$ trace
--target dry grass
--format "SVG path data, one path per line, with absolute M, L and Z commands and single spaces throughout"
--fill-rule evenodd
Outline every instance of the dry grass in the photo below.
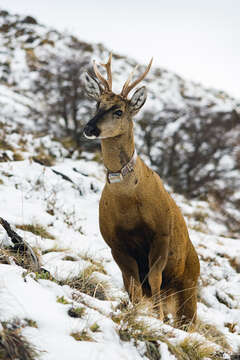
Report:
M 31 319 L 24 319 L 25 323 L 26 321 L 26 326 L 37 328 L 38 328 L 37 322 Z
M 240 263 L 239 259 L 235 258 L 232 258 L 228 257 L 230 265 L 235 269 L 237 273 L 240 273 Z
M 80 256 L 82 259 L 91 263 L 92 267 L 91 266 L 92 271 L 100 272 L 101 273 L 106 275 L 107 274 L 102 263 L 103 262 L 98 261 L 95 259 L 90 255 L 86 253 L 84 254 L 80 254 Z
M 12 145 L 11 145 L 6 141 L 4 139 L 0 139 L 0 150 L 8 151 L 6 150 L 14 151 L 14 149 Z
M 109 287 L 107 283 L 103 281 L 99 281 L 93 272 L 97 270 L 94 265 L 91 265 L 85 269 L 76 277 L 72 278 L 68 278 L 64 280 L 56 280 L 48 271 L 44 270 L 40 272 L 35 272 L 35 279 L 38 280 L 40 279 L 54 281 L 60 286 L 67 285 L 76 290 L 83 293 L 96 298 L 100 300 L 109 300 L 109 297 L 107 297 L 106 293 Z M 71 304 L 63 296 L 57 298 L 57 302 L 64 304 Z M 72 309 L 69 315 L 73 317 L 78 317 L 77 314 L 78 310 Z M 77 298 L 77 294 L 74 295 L 74 300 L 78 299 Z
M 71 333 L 70 335 L 77 341 L 85 341 L 92 342 L 94 341 L 92 337 L 88 334 L 87 330 L 84 329 L 84 330 L 76 332 Z
M 58 245 L 56 245 L 51 248 L 47 249 L 43 251 L 42 250 L 42 255 L 44 255 L 51 252 L 65 252 L 70 250 L 67 248 L 59 248 Z
M 193 213 L 193 218 L 197 221 L 201 223 L 204 223 L 205 225 L 206 221 L 206 220 L 208 216 L 208 214 L 200 210 L 198 210 Z
M 232 333 L 236 333 L 237 331 L 237 329 L 238 325 L 236 321 L 236 323 L 232 323 L 228 322 L 223 325 L 228 328 L 228 330 Z
M 200 223 L 192 225 L 189 225 L 189 228 L 198 232 L 201 232 L 207 234 L 208 232 L 204 226 Z
M 29 249 L 23 248 L 25 249 L 21 248 L 7 247 L 9 248 L 1 248 L 0 251 L 0 263 L 5 264 L 10 264 L 14 263 L 24 268 L 29 271 L 35 271 L 36 269 L 36 265 L 31 255 L 28 250 Z M 36 249 L 32 249 L 34 252 L 37 258 L 39 259 L 39 255 Z
M 68 255 L 67 255 L 61 260 L 68 261 L 72 261 L 73 262 L 78 260 L 72 256 Z
M 163 334 L 158 330 L 152 328 L 147 321 L 141 319 L 145 316 L 149 316 L 146 305 L 146 301 L 144 299 L 138 304 L 134 305 L 125 301 L 120 303 L 114 311 L 118 311 L 112 315 L 112 319 L 117 325 L 117 330 L 122 341 L 130 341 L 136 345 L 137 347 L 140 341 L 145 343 L 146 349 L 145 355 L 148 359 L 153 360 L 161 359 L 161 356 L 159 352 L 159 344 L 162 342 L 166 344 L 170 353 L 174 355 L 177 359 L 190 360 L 200 360 L 207 358 L 215 360 L 222 359 L 222 353 L 217 352 L 214 343 L 220 345 L 225 350 L 230 350 L 230 349 L 223 334 L 218 331 L 215 327 L 207 324 L 198 324 L 198 328 L 194 330 L 205 336 L 206 340 L 198 340 L 192 335 L 187 336 L 184 340 L 179 343 L 169 341 L 174 336 L 174 332 L 165 333 Z
M 30 232 L 36 235 L 42 237 L 40 238 L 45 238 L 54 240 L 55 238 L 52 234 L 47 231 L 45 227 L 39 224 L 25 224 L 21 225 L 16 225 L 16 228 L 20 229 L 24 231 Z
M 31 344 L 29 342 L 21 333 L 21 328 L 17 324 L 13 323 L 2 323 L 2 330 L 0 330 L 0 359 L 7 360 L 13 360 L 17 359 L 24 360 L 36 360 L 40 354 L 38 350 Z
M 145 321 L 139 319 L 140 315 L 141 316 L 147 315 L 147 304 L 144 298 L 142 301 L 134 305 L 124 300 L 120 302 L 120 303 L 115 310 L 121 310 L 121 312 L 118 311 L 117 313 L 112 315 L 112 319 L 117 325 L 117 329 L 119 336 L 122 341 L 132 341 L 137 348 L 139 342 L 144 342 L 146 347 L 146 351 L 144 354 L 148 359 L 152 360 L 156 360 L 161 358 L 159 350 L 159 345 L 158 341 L 161 340 L 161 336 L 158 331 L 150 327 L 150 325 Z
M 222 349 L 227 351 L 231 350 L 231 348 L 227 340 L 225 335 L 220 331 L 217 328 L 217 327 L 211 324 L 205 323 L 198 319 L 196 324 L 194 327 L 193 331 L 198 333 L 204 336 L 208 341 L 216 344 L 220 346 L 221 346 Z
M 217 353 L 216 348 L 212 345 L 211 345 L 206 342 L 201 341 L 191 336 L 188 336 L 182 341 L 178 344 L 179 347 L 183 352 L 186 359 L 197 360 L 206 359 L 204 358 L 215 359 L 220 359 L 220 354 Z
M 48 154 L 43 151 L 39 151 L 41 152 L 37 155 L 32 157 L 32 159 L 33 161 L 38 163 L 44 166 L 49 167 L 55 165 L 55 158 L 52 156 Z
M 13 156 L 13 160 L 16 161 L 23 161 L 24 159 L 24 158 L 21 153 L 17 152 L 14 152 Z
M 67 279 L 64 281 L 59 281 L 60 285 L 67 285 L 74 289 L 93 297 L 94 297 L 100 300 L 107 300 L 108 298 L 106 294 L 108 288 L 108 284 L 106 282 L 100 281 L 93 274 L 96 270 L 96 269 L 95 265 L 90 265 L 90 266 L 83 270 L 78 276 L 73 278 L 74 279 Z

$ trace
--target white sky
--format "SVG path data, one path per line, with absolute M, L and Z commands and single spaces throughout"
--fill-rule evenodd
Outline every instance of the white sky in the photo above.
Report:
M 174 71 L 188 79 L 200 82 L 206 86 L 215 87 L 226 91 L 236 97 L 240 98 L 240 0 L 100 0 L 1 0 L 1 7 L 15 13 L 33 15 L 41 23 L 55 27 L 60 30 L 68 30 L 78 36 L 83 41 L 100 42 L 116 52 L 124 55 L 128 55 L 142 62 L 147 63 L 152 55 L 154 58 L 154 65 L 163 67 Z

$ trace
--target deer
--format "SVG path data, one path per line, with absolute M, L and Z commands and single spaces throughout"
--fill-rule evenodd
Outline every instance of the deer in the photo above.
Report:
M 135 147 L 133 118 L 143 106 L 147 97 L 146 86 L 139 87 L 129 99 L 128 94 L 145 78 L 151 67 L 153 58 L 149 63 L 144 72 L 133 81 L 135 67 L 124 84 L 120 94 L 115 94 L 112 90 L 112 72 L 111 68 L 112 56 L 111 53 L 106 64 L 101 64 L 107 74 L 107 79 L 102 75 L 96 62 L 93 61 L 94 76 L 85 71 L 82 78 L 87 95 L 97 102 L 96 112 L 92 119 L 84 126 L 83 133 L 87 139 L 100 139 L 103 161 L 106 171 L 106 181 L 99 204 L 99 223 L 100 231 L 104 240 L 111 249 L 112 256 L 122 273 L 123 283 L 131 301 L 135 304 L 143 298 L 149 298 L 159 318 L 164 321 L 168 315 L 168 311 L 172 313 L 179 326 L 189 326 L 196 322 L 197 310 L 197 284 L 200 271 L 200 265 L 196 251 L 190 239 L 187 227 L 181 211 L 165 188 L 159 175 L 147 166 L 137 154 Z

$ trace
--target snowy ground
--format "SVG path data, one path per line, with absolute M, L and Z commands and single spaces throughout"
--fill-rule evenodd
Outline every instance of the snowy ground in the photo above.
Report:
M 135 343 L 133 339 L 126 341 L 119 334 L 119 329 L 124 327 L 124 320 L 114 322 L 114 316 L 120 316 L 119 306 L 127 297 L 123 287 L 120 271 L 112 259 L 110 251 L 100 235 L 98 227 L 98 204 L 105 177 L 103 167 L 87 157 L 79 160 L 64 159 L 61 155 L 64 151 L 59 144 L 51 141 L 49 136 L 41 140 L 58 154 L 56 164 L 49 168 L 32 161 L 29 156 L 39 139 L 29 141 L 29 148 L 24 154 L 25 160 L 0 162 L 0 216 L 7 220 L 13 227 L 39 254 L 42 267 L 50 272 L 51 278 L 45 278 L 14 264 L 0 264 L 0 320 L 10 322 L 18 319 L 22 332 L 30 342 L 43 351 L 40 355 L 41 360 L 108 359 L 147 359 L 146 350 L 146 342 L 140 340 Z M 196 247 L 201 263 L 201 277 L 199 283 L 199 292 L 198 315 L 201 323 L 213 325 L 220 331 L 232 350 L 221 351 L 221 358 L 229 358 L 227 354 L 240 352 L 240 274 L 236 272 L 240 257 L 239 241 L 221 237 L 222 226 L 213 222 L 208 204 L 203 202 L 190 202 L 175 194 L 176 203 L 181 207 L 189 226 L 191 239 Z M 105 283 L 106 291 L 105 300 L 100 300 L 96 293 L 90 296 L 69 286 L 67 281 L 77 277 L 93 264 L 96 268 L 92 275 L 102 288 Z M 148 310 L 142 311 L 143 321 L 175 346 L 190 334 L 173 328 L 148 315 Z M 44 238 L 15 227 L 26 224 L 42 225 L 55 239 Z M 177 358 L 169 350 L 166 342 L 158 340 L 159 358 L 166 359 Z M 83 315 L 77 318 L 69 316 L 68 310 L 77 308 L 85 308 Z M 10 241 L 4 229 L 0 225 L 0 240 L 5 247 Z M 202 335 L 198 335 L 198 329 L 191 336 L 209 341 L 207 331 Z M 65 179 L 53 170 L 68 176 L 72 182 Z M 16 135 L 8 138 L 9 142 L 19 140 Z M 220 350 L 217 339 L 213 338 L 217 352 Z M 76 340 L 71 334 L 81 334 L 80 340 Z M 13 156 L 9 150 L 8 157 Z
M 0 76 L 6 75 L 6 84 L 0 84 L 0 216 L 9 222 L 14 230 L 38 252 L 42 268 L 49 272 L 37 272 L 32 268 L 27 269 L 17 264 L 14 256 L 4 255 L 11 241 L 0 224 L 0 322 L 9 324 L 14 323 L 25 337 L 40 350 L 39 360 L 112 359 L 128 360 L 147 359 L 193 359 L 191 351 L 202 349 L 198 344 L 213 345 L 212 354 L 199 351 L 195 359 L 228 359 L 231 353 L 240 353 L 240 240 L 225 238 L 226 228 L 215 221 L 214 211 L 207 202 L 188 201 L 175 193 L 174 197 L 182 210 L 188 224 L 191 238 L 197 250 L 201 263 L 201 276 L 199 282 L 198 322 L 195 332 L 190 334 L 172 327 L 171 322 L 164 324 L 154 317 L 146 303 L 136 309 L 126 302 L 128 298 L 124 290 L 120 271 L 114 262 L 109 249 L 101 237 L 98 226 L 98 204 L 105 177 L 103 167 L 91 159 L 92 155 L 75 153 L 68 159 L 68 150 L 48 136 L 34 136 L 37 124 L 29 118 L 29 108 L 41 105 L 35 94 L 23 95 L 34 72 L 27 67 L 25 52 L 34 48 L 41 59 L 42 46 L 36 47 L 41 43 L 50 46 L 46 40 L 55 41 L 56 51 L 67 52 L 68 37 L 37 25 L 26 25 L 23 20 L 10 15 L 2 18 L 0 22 L 16 24 L 1 34 L 0 42 L 2 47 Z M 213 103 L 221 109 L 232 110 L 234 100 L 218 92 L 204 90 L 198 85 L 186 82 L 184 100 L 179 91 L 184 82 L 178 76 L 162 70 L 160 78 L 156 71 L 148 77 L 150 84 L 148 109 L 160 111 L 166 102 L 180 110 L 187 104 L 187 96 L 202 100 L 204 106 Z M 125 74 L 130 72 L 136 63 L 120 58 L 114 60 L 115 82 L 118 87 L 125 81 Z M 46 167 L 35 162 L 32 158 L 41 156 L 55 160 L 55 165 Z M 104 61 L 108 53 L 97 47 L 93 51 Z M 50 233 L 43 236 L 32 232 L 39 226 Z M 74 279 L 84 279 L 81 289 L 77 288 Z M 26 40 L 36 32 L 36 39 L 33 43 Z M 91 290 L 85 291 L 91 280 L 95 285 Z M 23 35 L 15 36 L 23 29 Z M 7 76 L 3 66 L 8 68 Z M 0 343 L 2 331 L 0 323 Z M 155 352 L 149 350 L 154 345 Z M 190 343 L 190 350 L 185 346 Z M 63 178 L 59 173 L 68 177 Z

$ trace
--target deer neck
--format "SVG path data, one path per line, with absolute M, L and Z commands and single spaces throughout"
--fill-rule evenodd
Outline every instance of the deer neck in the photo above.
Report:
M 127 133 L 123 134 L 113 138 L 102 139 L 101 145 L 102 147 L 103 161 L 106 168 L 111 172 L 119 172 L 131 159 L 134 153 L 135 148 L 134 141 L 133 131 L 132 129 Z

